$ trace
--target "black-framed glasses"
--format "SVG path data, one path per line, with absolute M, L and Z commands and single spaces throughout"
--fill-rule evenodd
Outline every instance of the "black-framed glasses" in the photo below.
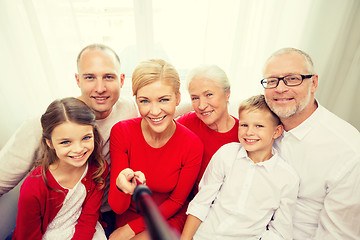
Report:
M 278 78 L 274 77 L 266 78 L 261 80 L 261 82 L 262 86 L 266 89 L 276 88 L 281 80 L 283 81 L 286 86 L 291 86 L 289 87 L 301 85 L 304 79 L 308 79 L 314 76 L 314 74 L 309 75 L 293 74 L 294 75 L 290 75 Z

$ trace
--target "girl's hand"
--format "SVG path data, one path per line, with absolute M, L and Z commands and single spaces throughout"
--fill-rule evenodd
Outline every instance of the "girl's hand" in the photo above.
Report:
M 135 234 L 133 230 L 132 230 L 128 224 L 127 224 L 123 226 L 118 228 L 115 230 L 113 232 L 109 237 L 109 240 L 128 240 L 135 236 Z
M 145 176 L 141 171 L 137 171 L 135 172 L 131 169 L 130 168 L 126 168 L 120 172 L 116 180 L 116 184 L 119 190 L 123 191 L 125 193 L 129 194 L 133 194 L 134 190 L 137 185 L 136 179 L 140 181 L 143 184 L 145 184 L 146 180 L 145 181 Z

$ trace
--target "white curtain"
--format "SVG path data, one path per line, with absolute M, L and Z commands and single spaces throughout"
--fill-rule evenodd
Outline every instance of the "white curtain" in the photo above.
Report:
M 163 58 L 171 62 L 179 71 L 182 81 L 182 101 L 189 101 L 185 85 L 185 77 L 190 68 L 202 63 L 210 63 L 217 64 L 227 72 L 231 82 L 231 91 L 230 110 L 235 116 L 238 103 L 249 96 L 264 92 L 260 84 L 263 65 L 268 56 L 277 49 L 285 47 L 297 47 L 312 55 L 319 78 L 319 87 L 316 95 L 319 102 L 360 130 L 360 19 L 360 1 L 356 0 L 183 0 L 102 0 L 0 0 L 0 92 L 2 99 L 1 103 L 0 134 L 0 149 L 24 120 L 42 113 L 53 99 L 68 96 L 76 96 L 80 94 L 74 76 L 76 69 L 76 57 L 81 48 L 90 43 L 99 42 L 109 45 L 118 52 L 122 61 L 122 69 L 127 77 L 122 94 L 131 96 L 131 74 L 138 61 L 149 58 Z
M 360 129 L 360 110 L 354 107 L 359 104 L 360 50 L 360 2 L 356 0 L 304 0 L 300 1 L 276 0 L 224 0 L 184 0 L 180 1 L 168 0 L 107 0 L 103 1 L 85 0 L 1 0 L 0 5 L 0 20 L 1 32 L 0 39 L 1 95 L 3 99 L 1 106 L 2 111 L 0 149 L 19 125 L 27 118 L 42 113 L 52 99 L 68 96 L 75 96 L 79 94 L 74 77 L 76 70 L 76 57 L 81 48 L 90 43 L 101 42 L 109 45 L 118 51 L 123 63 L 123 70 L 128 78 L 122 93 L 131 96 L 130 78 L 132 70 L 140 60 L 153 57 L 165 58 L 174 64 L 184 81 L 189 69 L 201 63 L 216 63 L 227 72 L 232 84 L 231 111 L 235 116 L 238 103 L 245 98 L 263 91 L 259 83 L 262 76 L 263 63 L 272 52 L 283 47 L 297 47 L 309 53 L 313 58 L 320 81 L 317 96 L 320 102 L 334 112 Z M 182 85 L 183 101 L 189 101 L 184 84 Z

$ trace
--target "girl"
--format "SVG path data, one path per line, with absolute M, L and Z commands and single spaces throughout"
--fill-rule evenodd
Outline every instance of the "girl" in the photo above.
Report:
M 141 117 L 118 122 L 111 130 L 110 141 L 110 154 L 112 165 L 110 179 L 109 204 L 118 215 L 116 219 L 117 229 L 111 234 L 110 239 L 144 239 L 148 238 L 142 216 L 136 212 L 135 203 L 130 199 L 135 186 L 131 180 L 135 175 L 142 182 L 146 179 L 146 183 L 152 192 L 152 196 L 160 211 L 169 224 L 180 233 L 187 215 L 174 218 L 175 214 L 186 204 L 186 200 L 194 184 L 200 168 L 203 150 L 202 144 L 199 138 L 188 129 L 174 121 L 175 110 L 180 101 L 180 94 L 179 90 L 180 80 L 177 72 L 173 66 L 162 60 L 149 60 L 139 64 L 134 71 L 132 78 L 132 88 Z
M 75 98 L 65 98 L 51 103 L 41 118 L 41 122 L 43 130 L 42 145 L 45 154 L 37 166 L 25 180 L 20 191 L 16 228 L 12 239 L 106 239 L 103 229 L 97 220 L 99 216 L 99 210 L 105 186 L 105 178 L 108 173 L 107 163 L 101 155 L 100 142 L 100 136 L 95 125 L 95 115 L 85 103 Z

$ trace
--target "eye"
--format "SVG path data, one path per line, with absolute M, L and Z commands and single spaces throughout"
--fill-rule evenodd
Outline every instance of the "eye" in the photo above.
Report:
M 209 97 L 213 96 L 213 94 L 211 93 L 207 93 L 206 96 Z
M 87 80 L 93 80 L 94 78 L 94 76 L 86 75 L 88 76 L 84 76 L 84 79 Z
M 199 99 L 199 97 L 191 97 L 191 100 L 194 101 Z
M 147 100 L 140 100 L 139 102 L 143 104 L 148 103 L 150 102 Z
M 167 102 L 171 100 L 167 98 L 162 98 L 164 99 L 160 99 L 160 102 Z
M 267 84 L 270 85 L 275 85 L 277 83 L 278 79 L 274 78 L 270 79 L 267 79 Z
M 70 141 L 67 140 L 65 141 L 60 142 L 61 145 L 66 145 L 70 144 Z
M 85 140 L 89 140 L 93 137 L 91 136 L 86 136 L 82 139 Z
M 241 127 L 248 127 L 248 125 L 246 124 L 240 124 Z
M 265 126 L 262 125 L 256 125 L 257 128 L 261 128 Z
M 113 75 L 106 75 L 104 78 L 107 80 L 114 80 L 115 78 L 115 76 Z

